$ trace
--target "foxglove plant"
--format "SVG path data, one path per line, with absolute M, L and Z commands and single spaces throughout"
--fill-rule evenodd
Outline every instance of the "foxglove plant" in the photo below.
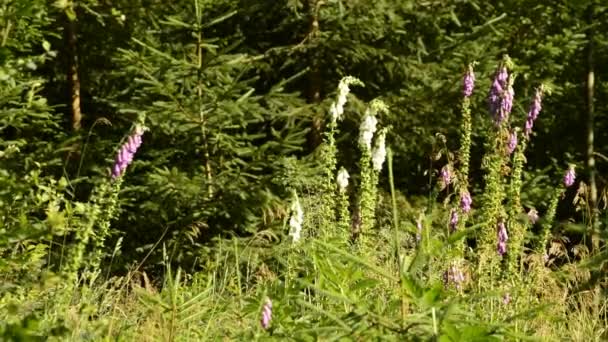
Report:
M 452 185 L 453 175 L 452 168 L 450 164 L 447 164 L 441 169 L 440 174 L 440 188 L 443 190 L 447 188 L 451 183 Z
M 376 143 L 372 152 L 372 164 L 373 168 L 377 173 L 381 172 L 387 154 L 386 147 L 386 129 L 381 130 L 376 139 Z
M 292 203 L 291 210 L 291 216 L 289 222 L 290 229 L 289 234 L 291 237 L 294 244 L 300 240 L 301 236 L 301 232 L 304 219 L 304 215 L 297 194 L 294 193 L 294 199 Z
M 527 222 L 523 222 L 517 219 L 522 214 L 521 199 L 522 177 L 524 165 L 526 161 L 525 153 L 530 137 L 534 123 L 537 119 L 542 108 L 542 99 L 545 87 L 541 84 L 535 91 L 534 97 L 531 102 L 524 127 L 524 139 L 521 140 L 519 147 L 515 152 L 513 160 L 513 169 L 509 191 L 509 216 L 511 224 L 511 242 L 510 244 L 512 252 L 508 254 L 508 272 L 513 273 L 519 264 L 518 259 L 523 249 L 524 237 L 530 226 L 534 224 L 537 219 Z
M 517 136 L 517 132 L 514 130 L 512 130 L 509 134 L 508 138 L 507 147 L 507 152 L 510 156 L 514 152 L 517 146 L 518 140 Z
M 542 85 L 536 89 L 534 98 L 531 104 L 527 115 L 527 119 L 525 124 L 525 128 L 524 132 L 527 139 L 530 135 L 531 134 L 534 123 L 538 116 L 542 108 L 542 99 L 544 90 L 544 86 Z
M 514 77 L 509 75 L 508 68 L 511 63 L 509 58 L 505 56 L 505 61 L 500 65 L 495 74 L 495 76 L 490 89 L 489 102 L 490 112 L 493 117 L 496 124 L 498 126 L 507 121 L 511 112 L 514 98 L 514 92 L 513 87 Z
M 470 194 L 468 190 L 464 189 L 461 193 L 460 200 L 460 208 L 463 213 L 467 214 L 470 212 L 472 203 L 472 199 Z
M 563 195 L 568 187 L 572 186 L 575 182 L 576 178 L 575 167 L 572 163 L 565 173 L 563 179 L 563 185 L 557 188 L 547 210 L 540 235 L 540 240 L 536 249 L 539 254 L 546 255 L 546 250 L 550 237 L 552 224 L 555 217 L 559 200 Z
M 335 101 L 330 105 L 330 116 L 327 130 L 324 135 L 324 143 L 321 150 L 322 151 L 321 160 L 324 167 L 324 172 L 325 176 L 320 196 L 321 196 L 320 226 L 324 229 L 332 229 L 334 223 L 336 212 L 336 205 L 334 193 L 335 189 L 334 184 L 338 153 L 335 138 L 338 133 L 337 124 L 342 120 L 344 112 L 344 107 L 347 101 L 347 97 L 350 91 L 350 86 L 353 85 L 365 86 L 362 82 L 356 78 L 351 76 L 346 76 L 339 82 L 337 94 Z
M 360 126 L 359 145 L 364 149 L 371 150 L 371 145 L 374 134 L 376 132 L 377 120 L 373 111 L 372 108 L 368 108 L 364 116 Z
M 502 256 L 506 253 L 507 249 L 507 245 L 508 237 L 507 230 L 505 224 L 503 220 L 500 220 L 497 225 L 497 250 L 499 255 Z
M 456 231 L 459 220 L 459 217 L 458 212 L 456 209 L 452 209 L 450 212 L 450 218 L 449 222 L 450 232 L 452 232 Z
M 381 112 L 385 114 L 388 110 L 386 105 L 381 100 L 373 100 L 370 104 L 360 126 L 359 145 L 362 153 L 360 161 L 361 178 L 359 202 L 359 206 L 361 215 L 361 236 L 364 237 L 371 229 L 374 225 L 375 219 L 375 211 L 377 192 L 377 186 L 379 174 L 385 157 L 386 157 L 385 140 L 386 129 L 382 130 L 376 140 L 376 144 L 373 151 L 371 148 L 373 137 L 377 129 L 377 122 L 376 115 Z
M 262 328 L 267 330 L 270 326 L 271 321 L 272 317 L 272 301 L 268 298 L 266 298 L 265 302 L 262 308 L 262 316 L 260 322 Z
M 69 261 L 66 264 L 65 268 L 71 281 L 75 281 L 83 262 L 84 252 L 92 236 L 95 236 L 94 247 L 95 247 L 88 259 L 88 269 L 93 273 L 97 272 L 103 253 L 103 248 L 106 237 L 109 233 L 110 223 L 118 209 L 118 195 L 122 181 L 122 177 L 127 167 L 133 160 L 135 154 L 142 143 L 142 136 L 146 128 L 141 124 L 137 124 L 135 128 L 126 141 L 120 148 L 112 168 L 111 176 L 112 182 L 104 182 L 94 189 L 93 194 L 90 201 L 91 205 L 87 213 L 87 222 L 85 226 L 77 230 L 76 237 L 76 245 L 72 251 Z
M 569 187 L 573 185 L 575 181 L 576 178 L 575 167 L 574 165 L 570 165 L 564 176 L 564 185 L 567 187 Z
M 338 172 L 336 181 L 338 188 L 338 203 L 339 225 L 339 229 L 340 235 L 347 234 L 350 226 L 349 202 L 348 197 L 347 189 L 349 182 L 349 175 L 347 171 L 342 167 Z M 347 241 L 348 237 L 346 237 L 341 241 Z
M 458 186 L 460 194 L 460 209 L 464 215 L 459 221 L 459 227 L 464 228 L 468 214 L 471 208 L 472 199 L 468 190 L 469 184 L 469 176 L 470 152 L 471 147 L 472 119 L 470 106 L 475 84 L 476 77 L 474 71 L 475 62 L 469 64 L 463 78 L 463 99 L 461 109 L 462 118 L 461 129 L 459 157 L 459 161 Z
M 146 128 L 138 124 L 132 134 L 128 137 L 126 142 L 122 145 L 116 157 L 114 165 L 112 169 L 112 179 L 115 180 L 123 175 L 125 171 L 128 166 L 133 160 L 135 154 L 141 145 L 142 143 L 142 137 Z
M 512 67 L 512 62 L 506 55 L 497 69 L 490 91 L 489 97 L 490 113 L 494 120 L 496 129 L 492 131 L 486 143 L 487 152 L 482 162 L 482 166 L 486 173 L 484 177 L 485 189 L 483 194 L 482 209 L 482 221 L 486 227 L 495 227 L 496 223 L 507 216 L 504 204 L 508 190 L 504 181 L 503 171 L 509 161 L 508 148 L 509 133 L 507 125 L 512 106 L 514 93 L 513 89 L 514 75 L 509 75 L 509 71 Z M 482 231 L 479 243 L 479 266 L 481 283 L 493 284 L 493 279 L 482 279 L 489 276 L 497 277 L 499 272 L 495 272 L 498 265 L 494 252 L 495 246 L 495 230 L 490 228 Z

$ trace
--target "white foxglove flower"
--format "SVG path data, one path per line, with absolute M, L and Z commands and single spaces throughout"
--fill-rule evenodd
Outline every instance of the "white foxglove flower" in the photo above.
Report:
M 347 171 L 342 167 L 339 171 L 337 175 L 337 181 L 338 187 L 340 192 L 345 192 L 349 182 L 349 177 L 350 177 Z
M 301 231 L 304 218 L 303 210 L 302 209 L 299 200 L 296 195 L 294 202 L 292 203 L 291 210 L 292 211 L 290 221 L 289 220 L 290 230 L 289 234 L 292 238 L 294 243 L 299 241 L 301 237 Z
M 342 78 L 338 86 L 338 92 L 336 101 L 331 105 L 330 109 L 331 119 L 334 123 L 338 121 L 342 120 L 344 109 L 347 99 L 347 95 L 349 94 L 350 90 L 349 86 L 352 84 L 357 85 L 364 85 L 361 81 L 351 76 L 347 76 Z
M 372 153 L 372 159 L 373 169 L 378 172 L 382 170 L 382 166 L 386 158 L 387 153 L 385 143 L 386 145 L 386 131 L 387 130 L 383 129 L 376 139 L 376 144 L 374 149 Z
M 368 109 L 361 123 L 360 128 L 359 144 L 369 150 L 371 149 L 371 144 L 373 136 L 376 131 L 377 120 L 370 110 Z

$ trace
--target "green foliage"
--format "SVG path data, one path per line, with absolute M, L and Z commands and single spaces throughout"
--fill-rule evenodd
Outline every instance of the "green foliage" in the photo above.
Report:
M 605 188 L 607 132 L 604 126 L 608 89 L 602 81 L 606 72 L 608 7 L 599 0 L 547 3 L 517 0 L 488 3 L 479 0 L 407 1 L 278 0 L 80 1 L 0 0 L 0 334 L 3 340 L 362 340 L 467 341 L 547 339 L 596 340 L 606 339 L 606 193 L 592 201 L 593 190 Z M 497 128 L 487 116 L 487 95 L 496 60 L 506 54 L 512 57 L 516 96 L 511 121 Z M 367 102 L 380 96 L 387 105 L 378 116 L 379 127 L 389 128 L 389 177 L 376 165 L 380 143 L 363 146 L 356 141 Z M 122 136 L 145 114 L 148 127 L 142 146 L 124 177 L 111 183 L 108 170 Z M 507 134 L 523 124 L 533 90 L 543 83 L 551 91 L 529 140 L 522 137 L 513 157 L 505 152 Z M 74 81 L 67 67 L 75 62 L 80 81 L 82 131 L 66 130 Z M 565 191 L 554 171 L 574 162 L 581 166 L 576 191 Z M 475 197 L 470 215 L 462 211 L 454 232 L 448 218 L 465 190 Z M 462 100 L 461 75 L 474 60 L 477 77 L 474 96 Z M 507 258 L 496 256 L 496 223 L 504 219 L 509 233 Z M 447 164 L 457 175 L 457 184 L 435 187 L 437 169 Z M 298 244 L 287 237 L 290 214 L 303 226 Z M 350 186 L 336 191 L 336 170 L 342 167 L 351 173 Z M 344 85 L 367 85 L 353 88 L 341 122 L 332 116 L 346 100 Z M 261 310 L 271 300 L 272 316 L 268 330 L 260 325 Z M 365 250 L 353 250 L 349 243 L 352 233 L 364 240 Z M 524 216 L 527 208 L 537 208 L 541 217 L 537 225 Z M 288 207 L 294 192 L 299 206 Z M 590 87 L 591 71 L 597 83 Z

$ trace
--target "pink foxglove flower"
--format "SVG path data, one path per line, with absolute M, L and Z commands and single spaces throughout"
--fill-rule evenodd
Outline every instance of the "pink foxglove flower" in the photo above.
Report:
M 144 128 L 138 125 L 133 132 L 128 138 L 126 142 L 122 145 L 116 157 L 115 162 L 112 169 L 112 179 L 116 179 L 122 176 L 128 166 L 133 160 L 134 155 L 141 145 L 142 143 L 142 137 L 144 132 Z
M 532 103 L 528 112 L 527 119 L 525 125 L 525 135 L 527 138 L 531 134 L 534 122 L 537 118 L 542 108 L 543 87 L 542 86 L 536 89 L 534 98 Z
M 460 207 L 463 213 L 469 213 L 471 209 L 472 199 L 470 194 L 468 190 L 465 189 L 461 194 L 460 203 Z
M 497 248 L 498 254 L 502 256 L 506 253 L 507 249 L 508 234 L 507 231 L 506 227 L 503 220 L 500 220 L 497 227 L 497 237 L 498 241 Z
M 496 73 L 490 89 L 490 94 L 488 100 L 489 102 L 490 112 L 496 124 L 500 125 L 503 121 L 507 120 L 511 112 L 514 98 L 514 91 L 512 87 L 511 80 L 506 66 L 503 65 L 498 69 Z
M 508 138 L 507 147 L 507 151 L 510 156 L 513 153 L 517 146 L 518 140 L 516 131 L 511 131 Z
M 574 165 L 570 165 L 569 168 L 564 176 L 564 185 L 567 187 L 569 187 L 573 185 L 575 181 L 576 177 L 575 169 Z
M 262 317 L 260 322 L 263 329 L 267 329 L 269 328 L 272 317 L 272 303 L 270 299 L 266 297 L 266 300 L 263 306 L 262 311 Z
M 463 93 L 464 97 L 468 97 L 467 98 L 471 96 L 473 92 L 475 81 L 475 76 L 472 65 L 469 65 L 469 66 L 463 80 Z
M 450 215 L 450 221 L 449 223 L 450 229 L 452 232 L 456 230 L 459 221 L 459 217 L 458 212 L 456 209 L 452 209 Z

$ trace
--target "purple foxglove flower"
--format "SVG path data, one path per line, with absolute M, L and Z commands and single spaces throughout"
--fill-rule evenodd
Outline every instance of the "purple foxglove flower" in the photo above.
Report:
M 537 222 L 538 222 L 539 217 L 538 213 L 536 209 L 532 208 L 532 210 L 531 208 L 527 214 L 527 215 L 531 223 L 534 224 Z
M 270 299 L 266 298 L 265 304 L 263 305 L 262 312 L 262 317 L 260 322 L 263 329 L 268 329 L 268 326 L 269 328 L 272 317 L 272 303 Z
M 459 220 L 458 211 L 454 209 L 452 209 L 450 215 L 450 221 L 449 223 L 450 229 L 452 232 L 456 230 L 457 226 Z
M 461 194 L 460 203 L 460 207 L 463 213 L 469 213 L 471 209 L 472 199 L 470 194 L 468 190 L 465 189 Z
M 142 136 L 144 132 L 144 128 L 138 125 L 133 132 L 128 138 L 126 142 L 122 145 L 116 157 L 115 162 L 112 168 L 112 179 L 116 179 L 122 176 L 128 166 L 133 160 L 134 155 L 142 143 Z
M 442 189 L 444 189 L 452 183 L 453 174 L 452 173 L 451 166 L 448 164 L 441 169 L 440 173 L 441 181 L 441 185 Z
M 534 122 L 537 118 L 542 108 L 543 87 L 542 86 L 536 89 L 534 98 L 528 112 L 527 118 L 525 126 L 525 133 L 526 137 L 529 137 L 533 127 Z
M 497 235 L 498 241 L 497 248 L 498 254 L 502 256 L 506 253 L 507 247 L 508 236 L 506 228 L 504 221 L 500 220 L 498 224 L 497 231 Z
M 507 120 L 512 110 L 513 103 L 514 97 L 514 91 L 511 85 L 507 85 L 507 90 L 503 93 L 503 97 L 501 102 L 500 121 L 501 122 Z
M 570 165 L 570 166 L 566 173 L 564 177 L 564 185 L 567 187 L 569 187 L 573 185 L 575 181 L 576 178 L 575 169 L 574 165 Z
M 510 83 L 510 78 L 506 66 L 501 66 L 497 71 L 490 90 L 489 101 L 490 112 L 494 119 L 496 124 L 499 125 L 507 119 L 512 109 L 514 94 L 513 88 Z
M 509 155 L 512 154 L 517 146 L 518 140 L 516 131 L 511 131 L 509 135 L 507 146 L 507 151 Z
M 464 97 L 470 97 L 472 94 L 474 87 L 475 80 L 475 76 L 472 65 L 469 65 L 469 66 L 463 80 L 463 93 Z

